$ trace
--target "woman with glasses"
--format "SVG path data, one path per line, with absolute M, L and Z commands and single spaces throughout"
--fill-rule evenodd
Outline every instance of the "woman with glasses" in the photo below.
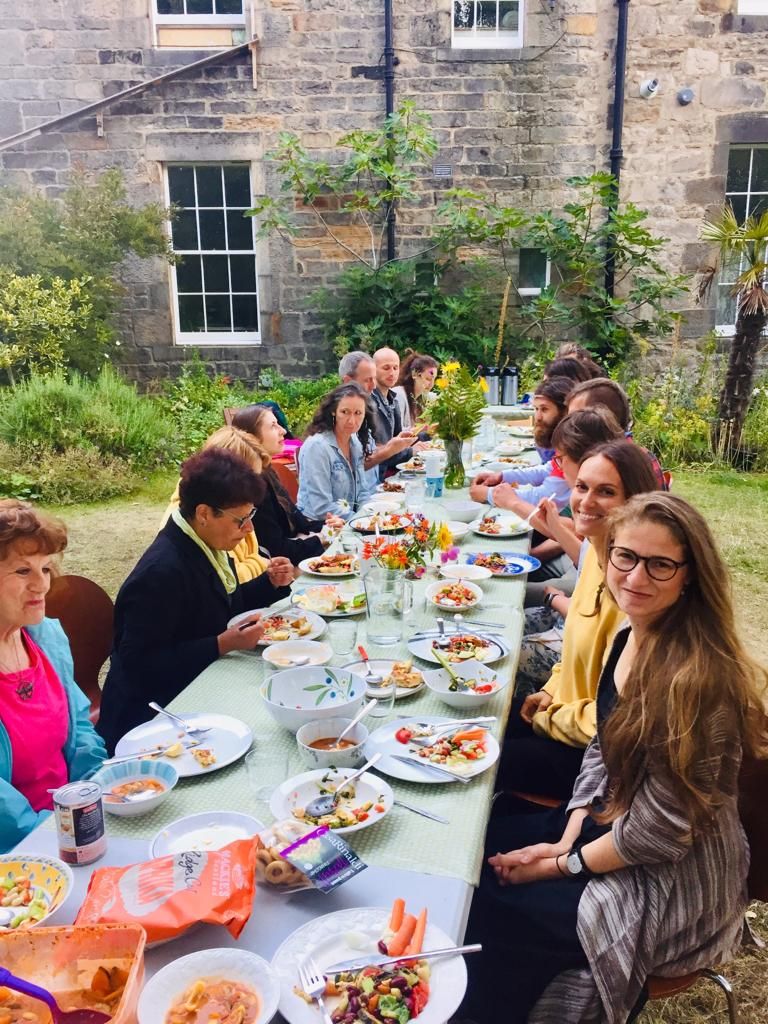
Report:
M 253 529 L 252 520 L 266 490 L 263 480 L 232 452 L 213 447 L 194 456 L 182 464 L 178 506 L 120 589 L 116 600 L 114 645 L 103 693 L 98 728 L 110 752 L 124 733 L 154 716 L 147 705 L 150 700 L 165 704 L 175 698 L 206 666 L 230 651 L 253 649 L 264 631 L 256 616 L 250 626 L 229 628 L 226 623 L 238 613 L 267 606 L 286 594 L 295 574 L 291 563 L 285 558 L 272 558 L 265 573 L 247 583 L 240 585 L 230 553 Z
M 365 453 L 359 434 L 366 423 L 369 410 L 367 393 L 357 383 L 349 382 L 337 387 L 323 399 L 307 430 L 307 438 L 299 451 L 299 487 L 297 505 L 307 519 L 318 520 L 330 514 L 347 521 L 372 494 L 376 485 L 370 474 L 366 472 L 364 463 Z
M 583 1021 L 633 1021 L 643 1005 L 645 982 L 651 974 L 678 977 L 732 957 L 742 941 L 749 851 L 737 808 L 741 756 L 766 757 L 766 671 L 751 660 L 737 636 L 727 572 L 705 519 L 683 500 L 660 492 L 636 496 L 611 514 L 603 539 L 606 588 L 628 623 L 616 635 L 601 676 L 597 702 L 598 731 L 588 748 L 568 805 L 553 811 L 492 820 L 487 839 L 488 858 L 470 921 L 471 938 L 485 941 L 483 963 L 475 965 L 474 987 L 484 995 L 481 1020 L 503 1019 L 511 1024 L 576 1024 Z M 513 994 L 501 1006 L 494 996 L 501 990 Z
M 655 490 L 658 485 L 646 456 L 625 439 L 591 447 L 576 464 L 570 431 L 577 419 L 593 413 L 578 413 L 563 420 L 553 437 L 568 478 L 572 483 L 571 504 L 575 534 L 554 514 L 550 527 L 564 545 L 575 544 L 580 574 L 565 617 L 559 660 L 535 632 L 524 637 L 517 693 L 510 712 L 499 777 L 501 788 L 567 799 L 580 768 L 584 749 L 595 734 L 596 723 L 595 695 L 604 657 L 624 615 L 605 592 L 600 550 L 611 512 L 635 495 Z M 535 693 L 527 693 L 524 689 L 543 674 L 546 684 Z M 551 597 L 548 610 L 561 607 L 556 596 Z M 528 624 L 535 622 L 529 608 Z M 548 624 L 540 617 L 538 627 Z

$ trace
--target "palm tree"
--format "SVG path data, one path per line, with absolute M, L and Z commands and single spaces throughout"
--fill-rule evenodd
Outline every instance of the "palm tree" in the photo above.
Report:
M 740 461 L 740 445 L 743 426 L 751 400 L 757 359 L 768 316 L 768 210 L 757 216 L 750 216 L 742 223 L 738 222 L 729 203 L 716 218 L 704 224 L 701 235 L 704 240 L 719 245 L 721 266 L 734 266 L 739 271 L 731 293 L 737 298 L 735 331 L 732 339 L 726 375 L 719 397 L 718 416 L 713 433 L 716 447 L 730 462 Z M 700 295 L 709 289 L 718 272 L 718 266 L 709 268 L 703 278 Z

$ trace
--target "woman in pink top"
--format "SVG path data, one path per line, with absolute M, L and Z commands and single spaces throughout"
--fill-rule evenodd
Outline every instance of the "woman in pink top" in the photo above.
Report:
M 49 588 L 57 555 L 66 548 L 67 537 L 64 523 L 40 514 L 27 504 L 10 499 L 0 500 L 0 850 L 6 851 L 16 844 L 53 809 L 49 790 L 90 775 L 99 768 L 106 752 L 88 717 L 89 703 L 74 681 L 71 655 L 66 637 L 57 621 L 45 618 L 45 598 Z

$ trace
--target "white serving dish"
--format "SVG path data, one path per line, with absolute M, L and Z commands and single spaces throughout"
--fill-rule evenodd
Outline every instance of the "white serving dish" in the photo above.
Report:
M 455 499 L 451 500 L 442 500 L 441 503 L 450 517 L 451 520 L 463 523 L 470 523 L 479 516 L 481 516 L 485 508 L 483 504 L 467 499 Z
M 503 678 L 488 666 L 474 659 L 469 661 L 452 665 L 453 670 L 460 679 L 478 679 L 484 684 L 495 681 L 495 687 L 492 693 L 482 694 L 471 692 L 450 691 L 451 678 L 447 670 L 443 668 L 423 671 L 427 687 L 448 706 L 465 711 L 481 708 L 492 700 L 506 687 L 508 679 Z
M 451 581 L 447 582 L 436 582 L 428 585 L 425 590 L 425 596 L 432 604 L 443 611 L 454 612 L 462 611 L 475 606 L 482 600 L 483 594 L 481 587 L 463 577 L 462 583 L 474 596 L 474 600 L 463 604 L 454 604 L 442 603 L 437 600 L 437 596 L 445 587 L 450 585 Z
M 366 685 L 362 677 L 342 668 L 327 669 L 319 666 L 304 666 L 275 673 L 263 685 L 260 692 L 267 710 L 277 723 L 295 734 L 302 725 L 318 720 L 343 717 L 352 718 L 362 705 L 365 694 Z

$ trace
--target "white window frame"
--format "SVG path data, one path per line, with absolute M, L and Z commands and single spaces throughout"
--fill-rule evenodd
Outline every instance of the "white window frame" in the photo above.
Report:
M 222 250 L 172 250 L 180 255 L 186 253 L 200 255 L 253 255 L 255 263 L 256 297 L 259 321 L 259 331 L 203 331 L 199 332 L 181 331 L 179 297 L 175 265 L 169 266 L 169 278 L 172 310 L 174 341 L 179 346 L 193 345 L 200 347 L 212 347 L 253 346 L 262 344 L 262 291 L 260 285 L 260 263 L 255 234 L 255 218 L 250 218 L 253 246 L 252 250 L 235 250 L 227 248 Z M 168 170 L 169 166 L 222 166 L 239 164 L 248 166 L 252 196 L 255 170 L 253 161 L 232 159 L 207 161 L 195 160 L 166 160 L 162 166 L 166 206 L 170 207 L 171 201 Z M 167 223 L 168 236 L 173 247 L 171 222 Z M 196 211 L 210 208 L 195 206 Z M 198 217 L 198 240 L 200 230 Z M 230 301 L 233 294 L 230 289 Z
M 737 9 L 737 14 L 754 15 L 768 15 L 768 0 L 738 0 Z
M 551 260 L 547 257 L 546 261 L 545 278 L 543 287 L 525 287 L 517 289 L 519 295 L 523 298 L 537 297 L 541 295 L 543 290 L 549 286 L 551 282 Z M 519 272 L 519 261 L 518 263 L 518 274 Z
M 178 14 L 159 14 L 158 9 L 158 0 L 150 0 L 152 16 L 155 26 L 162 26 L 167 25 L 176 27 L 193 26 L 241 27 L 245 25 L 247 0 L 242 0 L 242 12 L 238 14 L 190 14 L 184 13 Z M 186 9 L 187 0 L 182 0 Z
M 517 49 L 523 46 L 524 36 L 525 0 L 517 0 L 519 8 L 518 21 L 518 30 L 514 32 L 505 31 L 499 28 L 494 31 L 478 31 L 475 27 L 468 31 L 456 31 L 454 21 L 454 7 L 456 2 L 462 2 L 476 7 L 480 0 L 451 0 L 450 14 L 451 18 L 451 46 L 455 49 Z
M 752 191 L 751 187 L 752 181 L 752 169 L 755 150 L 768 150 L 768 144 L 757 144 L 734 144 L 729 147 L 729 154 L 735 150 L 748 150 L 750 154 L 750 164 L 747 189 L 743 191 L 726 191 L 725 198 L 726 203 L 731 196 L 746 196 L 747 200 L 746 206 L 750 207 L 750 199 L 754 196 L 768 196 L 768 191 Z M 740 258 L 739 271 L 734 276 L 731 268 L 723 268 L 718 275 L 717 285 L 718 297 L 720 288 L 734 285 L 743 268 L 743 265 Z M 735 335 L 735 322 L 715 325 L 715 332 L 718 336 L 729 337 Z M 768 12 L 768 1 L 763 6 Z

